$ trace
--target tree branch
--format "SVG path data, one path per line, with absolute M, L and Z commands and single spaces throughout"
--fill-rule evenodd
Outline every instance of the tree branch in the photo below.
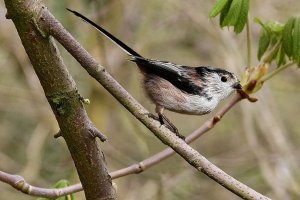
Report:
M 73 142 L 75 141 L 64 130 L 70 131 L 67 127 L 63 125 L 61 117 L 66 115 L 69 117 L 72 113 L 65 104 L 74 105 L 78 104 L 78 101 L 74 101 L 74 97 L 78 96 L 75 84 L 66 71 L 55 46 L 47 36 L 48 33 L 54 36 L 82 65 L 85 69 L 113 95 L 137 118 L 143 123 L 164 143 L 168 145 L 194 167 L 244 199 L 268 199 L 250 188 L 237 181 L 215 166 L 210 163 L 210 162 L 167 129 L 165 127 L 161 127 L 157 121 L 147 117 L 148 111 L 137 102 L 107 73 L 103 67 L 98 64 L 63 28 L 45 8 L 37 6 L 34 9 L 41 11 L 38 19 L 31 17 L 27 19 L 34 19 L 28 24 L 32 25 L 29 36 L 25 34 L 22 39 L 22 32 L 26 27 L 26 23 L 22 26 L 15 21 L 22 21 L 15 16 L 22 16 L 17 12 L 8 14 L 15 22 L 24 46 L 33 64 L 43 86 L 49 102 L 51 104 L 61 128 L 61 135 L 65 138 L 68 144 L 68 138 Z M 56 64 L 63 69 L 62 74 L 67 77 L 62 77 L 62 84 L 55 87 L 56 82 L 54 77 L 49 77 L 51 81 L 43 79 L 45 75 L 42 70 L 38 68 L 41 63 L 39 63 L 40 59 L 44 61 L 51 61 L 50 64 Z M 48 51 L 55 55 L 58 59 L 53 61 L 49 58 L 49 60 L 44 60 L 39 57 L 37 58 L 31 55 L 39 53 L 44 51 Z M 38 39 L 45 40 L 46 44 L 53 49 L 47 48 L 43 49 L 39 46 L 32 47 L 27 37 L 38 41 Z M 210 129 L 220 120 L 221 116 L 216 115 L 204 129 Z M 139 164 L 135 169 L 136 173 L 140 171 L 139 169 L 145 169 L 145 165 Z M 11 175 L 17 180 L 13 183 L 19 183 L 23 182 L 19 176 Z M 74 150 L 71 143 L 69 147 L 71 154 Z M 28 7 L 23 8 L 21 4 L 22 11 L 28 9 Z M 49 70 L 48 75 L 56 71 Z M 80 167 L 78 167 L 80 177 L 83 177 L 80 173 Z M 82 109 L 82 105 L 80 104 L 78 109 Z M 38 27 L 41 23 L 45 26 Z M 53 85 L 48 85 L 47 81 L 48 81 Z M 73 116 L 72 120 L 76 119 L 76 116 Z M 34 3 L 25 5 L 36 5 Z M 84 128 L 90 132 L 88 127 Z M 76 158 L 73 158 L 76 165 Z M 57 92 L 57 88 L 62 89 Z M 81 127 L 76 127 L 79 131 Z M 152 161 L 148 163 L 154 163 L 154 159 Z M 69 40 L 70 44 L 65 42 Z M 114 176 L 119 176 L 120 173 Z M 97 179 L 103 181 L 102 179 Z
M 13 20 L 23 45 L 44 90 L 45 94 L 60 127 L 60 133 L 65 140 L 75 164 L 78 173 L 85 192 L 87 200 L 106 199 L 116 199 L 115 189 L 112 186 L 111 178 L 107 171 L 105 162 L 101 151 L 99 150 L 94 137 L 102 134 L 98 131 L 95 131 L 95 128 L 90 121 L 82 104 L 74 81 L 65 66 L 53 39 L 48 33 L 43 31 L 38 25 L 37 21 L 41 19 L 37 16 L 44 7 L 40 1 L 32 0 L 5 0 L 5 4 L 7 9 L 7 17 Z M 31 188 L 27 186 L 23 180 L 16 176 L 11 177 L 15 184 L 14 187 L 23 189 L 21 191 L 30 191 Z
M 15 188 L 20 191 L 29 195 L 50 198 L 56 198 L 80 191 L 83 189 L 81 183 L 79 183 L 63 188 L 58 188 L 60 189 L 54 188 L 49 189 L 47 188 L 42 188 L 29 185 L 21 176 L 17 175 L 11 175 L 0 171 L 0 181 L 7 183 Z M 122 169 L 109 173 L 113 180 L 127 175 L 140 173 L 157 164 L 175 154 L 174 150 L 170 148 L 166 148 L 166 149 L 138 163 L 136 163 Z M 216 117 L 220 119 L 237 103 L 244 98 L 240 95 L 236 94 L 217 114 L 206 122 L 199 128 L 189 135 L 186 139 L 187 144 L 192 142 L 214 127 L 215 124 L 219 122 L 215 120 Z
M 49 12 L 47 9 L 43 9 L 40 13 L 38 22 L 41 26 L 42 30 L 50 34 L 65 47 L 84 68 L 94 78 L 105 88 L 129 111 L 148 128 L 165 144 L 169 146 L 189 163 L 198 170 L 202 172 L 232 192 L 245 199 L 269 199 L 245 185 L 236 180 L 215 166 L 195 150 L 188 145 L 182 140 L 177 137 L 168 129 L 163 126 L 160 126 L 159 122 L 148 117 L 148 111 L 141 105 L 115 80 L 111 76 L 104 68 L 98 64 L 64 28 Z
M 63 188 L 58 189 L 54 188 L 49 189 L 45 188 L 36 187 L 28 184 L 21 176 L 17 175 L 11 175 L 7 173 L 0 171 L 0 181 L 7 183 L 15 188 L 20 191 L 29 195 L 36 196 L 51 198 L 56 198 L 77 192 L 82 191 L 82 187 L 81 183 L 76 184 Z M 155 165 L 171 156 L 175 153 L 171 148 L 166 148 L 166 149 L 138 163 L 133 164 L 125 168 L 110 173 L 112 179 L 120 178 L 121 177 L 132 174 L 140 173 Z M 217 114 L 206 122 L 199 128 L 192 133 L 186 138 L 186 142 L 190 143 L 211 129 L 218 121 L 214 120 L 218 115 L 220 119 L 237 103 L 244 98 L 240 95 L 236 94 Z

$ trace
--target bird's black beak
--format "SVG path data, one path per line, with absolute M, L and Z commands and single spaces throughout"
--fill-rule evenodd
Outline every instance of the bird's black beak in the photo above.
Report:
M 235 89 L 238 89 L 236 90 L 242 89 L 242 85 L 238 82 L 235 83 L 231 86 Z

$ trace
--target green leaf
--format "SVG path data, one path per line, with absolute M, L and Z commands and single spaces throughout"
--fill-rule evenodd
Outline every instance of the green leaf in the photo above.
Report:
M 244 27 L 247 22 L 249 7 L 249 0 L 242 0 L 242 3 L 239 15 L 238 20 L 237 20 L 235 25 L 234 28 L 235 33 L 237 33 L 237 34 L 241 32 L 242 31 Z
M 239 18 L 239 16 L 242 6 L 244 0 L 233 0 L 230 6 L 230 8 L 224 19 L 222 24 L 221 25 L 222 27 L 227 26 L 234 26 L 238 20 Z
M 294 16 L 292 19 L 291 17 L 285 25 L 282 34 L 282 41 L 283 49 L 288 57 L 291 57 L 293 53 L 293 29 L 295 20 Z
M 211 18 L 217 16 L 224 8 L 228 2 L 229 1 L 231 0 L 217 0 L 217 1 L 214 5 L 209 14 L 210 19 Z
M 259 44 L 257 58 L 258 56 L 258 60 L 260 60 L 262 56 L 266 51 L 269 46 L 270 42 L 270 35 L 268 31 L 266 29 L 262 28 L 260 33 Z
M 272 32 L 276 34 L 277 34 L 281 33 L 284 28 L 284 25 L 281 23 L 273 20 L 269 20 L 265 23 L 265 27 L 269 29 Z
M 269 58 L 270 58 L 270 62 L 273 62 L 271 61 L 276 60 L 276 57 L 279 51 L 280 47 L 278 46 L 274 51 L 273 53 L 272 51 L 272 53 Z
M 59 180 L 54 186 L 56 188 L 62 188 L 66 187 L 70 185 L 70 184 L 68 180 L 61 179 L 63 180 Z M 69 195 L 62 197 L 57 198 L 56 200 L 74 200 L 74 196 L 73 194 L 69 194 Z
M 278 38 L 281 37 L 281 34 L 284 28 L 284 25 L 282 23 L 272 20 L 268 20 L 267 22 L 263 23 L 259 18 L 255 17 L 254 20 L 254 22 L 259 24 L 265 29 L 270 32 L 275 36 Z
M 228 2 L 227 0 L 227 3 L 223 8 L 220 15 L 219 22 L 220 26 L 223 27 L 226 25 L 223 25 L 224 20 L 228 13 L 231 6 L 231 4 L 233 0 L 229 0 Z
M 276 61 L 277 67 L 280 67 L 281 65 L 286 63 L 285 54 L 285 53 L 282 46 L 281 45 L 277 53 L 276 57 Z
M 59 180 L 56 184 L 55 182 L 54 188 L 61 188 L 66 187 L 70 185 L 69 181 L 67 180 L 61 179 L 63 180 Z
M 298 18 L 295 18 L 294 26 L 293 37 L 293 59 L 297 64 L 299 68 L 300 66 L 300 17 L 296 17 Z
M 265 25 L 264 24 L 258 17 L 254 17 L 253 21 L 256 23 L 260 24 L 262 27 L 266 29 Z

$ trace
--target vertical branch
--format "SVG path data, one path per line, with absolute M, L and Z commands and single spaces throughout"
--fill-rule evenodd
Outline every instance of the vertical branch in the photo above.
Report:
M 75 164 L 78 173 L 85 192 L 86 198 L 90 200 L 103 199 L 115 199 L 116 197 L 114 188 L 112 186 L 111 178 L 108 173 L 102 152 L 98 149 L 95 138 L 101 136 L 101 133 L 92 125 L 82 104 L 74 81 L 68 71 L 52 38 L 43 32 L 38 26 L 36 21 L 40 12 L 44 7 L 39 0 L 5 0 L 5 4 L 7 8 L 7 17 L 13 20 L 23 45 L 44 90 L 45 94 L 60 127 L 60 134 L 65 140 Z

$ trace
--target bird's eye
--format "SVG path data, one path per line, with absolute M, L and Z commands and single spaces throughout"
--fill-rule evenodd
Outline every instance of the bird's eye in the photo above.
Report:
M 222 82 L 227 82 L 227 77 L 226 76 L 222 76 L 221 79 Z

